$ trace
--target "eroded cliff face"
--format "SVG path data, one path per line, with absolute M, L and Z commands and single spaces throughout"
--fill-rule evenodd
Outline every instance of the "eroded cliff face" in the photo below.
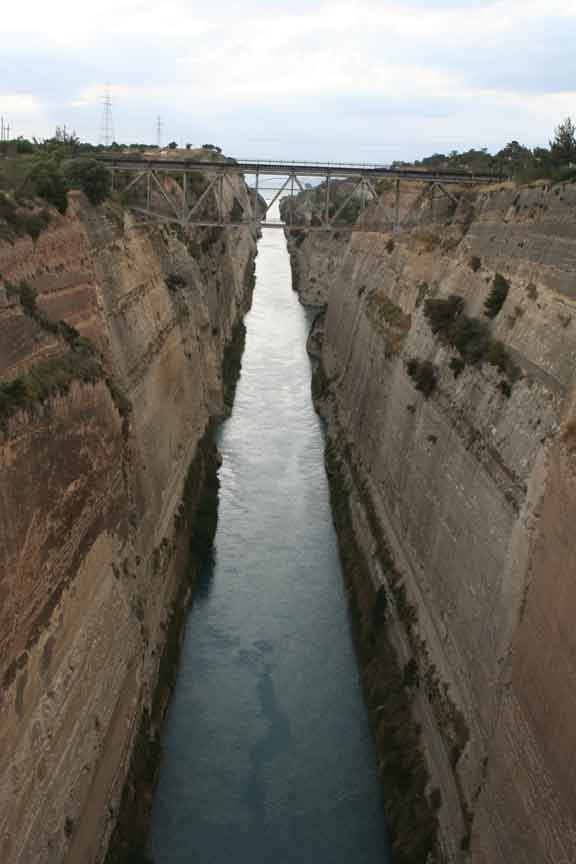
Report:
M 287 245 L 290 255 L 293 287 L 304 306 L 325 306 L 333 286 L 338 281 L 352 232 L 351 227 L 375 228 L 380 231 L 383 225 L 389 225 L 395 219 L 396 193 L 394 181 L 379 181 L 380 195 L 370 208 L 362 213 L 357 221 L 353 218 L 344 219 L 340 228 L 332 230 L 310 231 L 300 229 L 286 230 Z M 325 216 L 324 183 L 314 190 L 305 190 L 296 196 L 281 203 L 281 213 L 287 224 L 292 218 L 297 224 L 319 225 Z M 398 214 L 404 224 L 411 222 L 418 218 L 414 208 L 422 194 L 422 185 L 405 181 L 399 201 Z M 334 201 L 333 208 L 336 212 L 345 201 L 353 188 L 353 184 L 336 184 L 333 180 L 331 196 Z
M 190 580 L 183 580 L 189 536 L 196 528 L 201 489 L 213 477 L 215 456 L 206 436 L 211 420 L 224 411 L 222 371 L 226 352 L 251 301 L 255 239 L 247 233 L 204 229 L 188 235 L 174 229 L 137 227 L 131 217 L 111 205 L 93 209 L 79 194 L 72 194 L 66 217 L 55 214 L 35 245 L 27 238 L 0 245 L 0 383 L 17 382 L 3 395 L 0 437 L 0 807 L 0 858 L 4 864 L 39 862 L 99 862 L 103 859 L 123 798 L 135 797 L 127 775 L 157 736 Z M 226 205 L 233 206 L 233 194 L 248 208 L 246 190 L 239 182 Z
M 328 422 L 331 472 L 337 479 L 336 501 L 347 498 L 346 526 L 357 555 L 351 566 L 353 589 L 360 612 L 361 641 L 388 799 L 396 806 L 395 782 L 413 787 L 411 803 L 426 796 L 439 821 L 438 851 L 446 860 L 498 864 L 554 864 L 576 860 L 576 736 L 575 553 L 570 530 L 576 514 L 574 395 L 576 347 L 576 276 L 575 186 L 469 191 L 436 202 L 434 211 L 423 204 L 414 207 L 410 228 L 394 235 L 370 231 L 370 226 L 351 237 L 330 292 L 315 387 L 318 406 Z M 394 679 L 421 730 L 420 744 L 431 779 L 427 780 L 419 763 L 390 766 L 386 694 L 378 694 L 378 666 L 388 648 L 378 645 L 380 628 L 385 630 L 403 680 Z M 395 812 L 392 831 L 403 833 Z M 422 817 L 430 836 L 430 812 Z
M 287 243 L 290 257 L 292 276 L 292 285 L 302 303 L 311 306 L 322 306 L 326 305 L 330 290 L 337 278 L 346 251 L 349 235 L 344 232 L 308 232 L 301 230 L 287 233 Z

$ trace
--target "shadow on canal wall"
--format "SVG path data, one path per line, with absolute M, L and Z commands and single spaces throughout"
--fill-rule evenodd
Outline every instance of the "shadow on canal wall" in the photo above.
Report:
M 105 864 L 148 864 L 152 860 L 146 850 L 154 791 L 157 782 L 162 752 L 160 737 L 163 722 L 176 681 L 181 650 L 190 605 L 208 598 L 213 576 L 213 547 L 218 518 L 219 471 L 221 459 L 214 441 L 218 422 L 212 422 L 197 449 L 197 453 L 189 469 L 177 518 L 177 529 L 180 540 L 180 566 L 184 572 L 167 620 L 165 647 L 160 661 L 158 677 L 150 711 L 144 709 L 115 828 L 111 839 Z M 226 349 L 223 362 L 224 418 L 231 412 L 242 362 L 246 331 L 244 322 L 239 320 Z

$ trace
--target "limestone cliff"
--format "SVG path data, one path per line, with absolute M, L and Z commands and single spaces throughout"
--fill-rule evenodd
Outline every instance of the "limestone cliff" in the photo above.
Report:
M 102 862 L 121 807 L 135 792 L 127 778 L 157 736 L 190 580 L 183 580 L 189 535 L 195 531 L 201 490 L 213 473 L 214 455 L 205 442 L 210 421 L 224 411 L 222 371 L 227 351 L 251 301 L 255 239 L 250 233 L 202 229 L 187 234 L 176 228 L 140 227 L 115 204 L 94 208 L 79 194 L 71 194 L 66 217 L 52 212 L 49 226 L 34 243 L 29 237 L 0 243 L 0 666 L 0 858 L 4 864 Z M 231 209 L 234 197 L 250 207 L 245 187 L 240 180 L 225 203 Z
M 290 256 L 293 288 L 304 305 L 317 306 L 325 305 L 332 286 L 335 282 L 344 257 L 349 237 L 345 232 L 308 232 L 301 230 L 287 233 L 287 243 Z
M 374 206 L 360 214 L 353 199 L 346 208 L 346 202 L 355 185 L 345 181 L 332 181 L 330 195 L 332 218 L 338 218 L 339 227 L 332 230 L 285 230 L 292 271 L 292 285 L 303 305 L 318 306 L 326 305 L 330 291 L 338 278 L 351 235 L 350 228 L 360 226 L 381 228 L 383 223 L 389 224 L 394 219 L 395 195 L 395 186 L 392 181 L 382 180 L 377 185 L 380 195 Z M 282 218 L 289 224 L 291 220 L 299 224 L 319 226 L 325 214 L 325 184 L 321 184 L 314 189 L 305 190 L 292 198 L 283 199 L 280 206 Z M 413 219 L 414 206 L 417 202 L 422 190 L 421 183 L 403 182 L 399 213 L 404 223 Z M 336 217 L 341 206 L 345 208 L 341 217 Z
M 333 279 L 322 333 L 312 343 L 323 341 L 315 386 L 318 405 L 328 422 L 329 467 L 333 482 L 336 518 L 345 524 L 346 542 L 343 544 L 360 619 L 360 639 L 394 835 L 408 842 L 409 829 L 401 824 L 402 813 L 426 799 L 429 811 L 422 818 L 430 838 L 436 811 L 439 829 L 435 854 L 450 862 L 471 860 L 476 864 L 557 864 L 576 860 L 576 637 L 572 625 L 575 604 L 575 554 L 570 530 L 576 516 L 574 374 L 576 356 L 576 186 L 465 190 L 430 207 L 416 197 L 411 201 L 409 227 L 394 235 L 373 230 L 378 222 L 378 207 L 368 215 L 364 230 L 353 234 L 342 253 L 327 239 L 328 261 L 343 260 Z M 426 766 L 389 750 L 417 748 L 417 725 L 402 743 L 398 721 L 407 698 L 418 727 Z M 380 685 L 393 664 L 392 683 L 398 692 L 392 696 Z M 397 848 L 398 861 L 426 859 Z

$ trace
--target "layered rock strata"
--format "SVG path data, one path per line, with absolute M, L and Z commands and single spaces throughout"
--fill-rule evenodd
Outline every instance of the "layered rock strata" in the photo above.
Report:
M 95 208 L 72 192 L 66 217 L 55 214 L 35 245 L 28 237 L 0 245 L 0 664 L 0 858 L 4 864 L 102 862 L 119 813 L 127 777 L 156 739 L 190 580 L 183 581 L 190 532 L 194 535 L 202 489 L 215 473 L 212 447 L 203 444 L 211 421 L 224 411 L 223 372 L 225 354 L 251 301 L 255 238 L 247 232 L 140 227 L 114 204 Z M 251 206 L 241 181 L 227 192 L 226 206 Z
M 318 405 L 327 422 L 330 459 L 348 500 L 348 526 L 362 562 L 354 590 L 361 605 L 369 691 L 377 687 L 378 630 L 371 632 L 373 611 L 394 650 L 403 700 L 407 693 L 430 779 L 424 780 L 420 762 L 391 767 L 386 738 L 386 698 L 374 705 L 381 749 L 381 768 L 387 789 L 411 786 L 417 799 L 425 796 L 439 823 L 435 855 L 445 860 L 493 864 L 554 864 L 576 860 L 576 801 L 572 792 L 576 766 L 576 645 L 572 620 L 576 608 L 574 547 L 570 527 L 576 515 L 574 388 L 576 349 L 576 187 L 568 185 L 527 189 L 502 188 L 459 192 L 430 206 L 414 199 L 408 228 L 396 234 L 376 231 L 378 214 L 350 239 L 330 289 L 315 387 Z M 340 255 L 334 240 L 327 260 Z M 388 726 L 395 728 L 393 705 Z

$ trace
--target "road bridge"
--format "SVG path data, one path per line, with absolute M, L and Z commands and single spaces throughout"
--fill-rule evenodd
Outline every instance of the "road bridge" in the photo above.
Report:
M 209 160 L 174 157 L 169 153 L 164 156 L 103 155 L 97 158 L 112 171 L 114 187 L 125 195 L 127 206 L 148 222 L 172 222 L 184 227 L 265 228 L 323 231 L 344 230 L 350 231 L 361 230 L 361 226 L 343 220 L 351 201 L 358 202 L 360 212 L 378 197 L 378 188 L 383 180 L 392 181 L 395 189 L 393 214 L 390 227 L 399 228 L 401 183 L 417 182 L 423 185 L 423 198 L 440 194 L 456 200 L 455 187 L 501 182 L 503 177 L 492 174 L 462 171 L 425 171 L 413 168 L 394 168 L 380 164 L 298 162 L 238 159 L 219 157 Z M 268 218 L 279 199 L 289 196 L 293 199 L 310 185 L 310 181 L 320 186 L 321 199 L 313 221 L 298 221 L 298 208 L 286 207 L 287 221 Z M 223 205 L 225 185 L 238 176 L 252 179 L 249 190 L 252 200 L 251 213 L 227 213 Z M 336 194 L 346 180 L 345 195 Z M 198 191 L 198 177 L 202 179 Z M 270 186 L 271 180 L 278 185 Z

